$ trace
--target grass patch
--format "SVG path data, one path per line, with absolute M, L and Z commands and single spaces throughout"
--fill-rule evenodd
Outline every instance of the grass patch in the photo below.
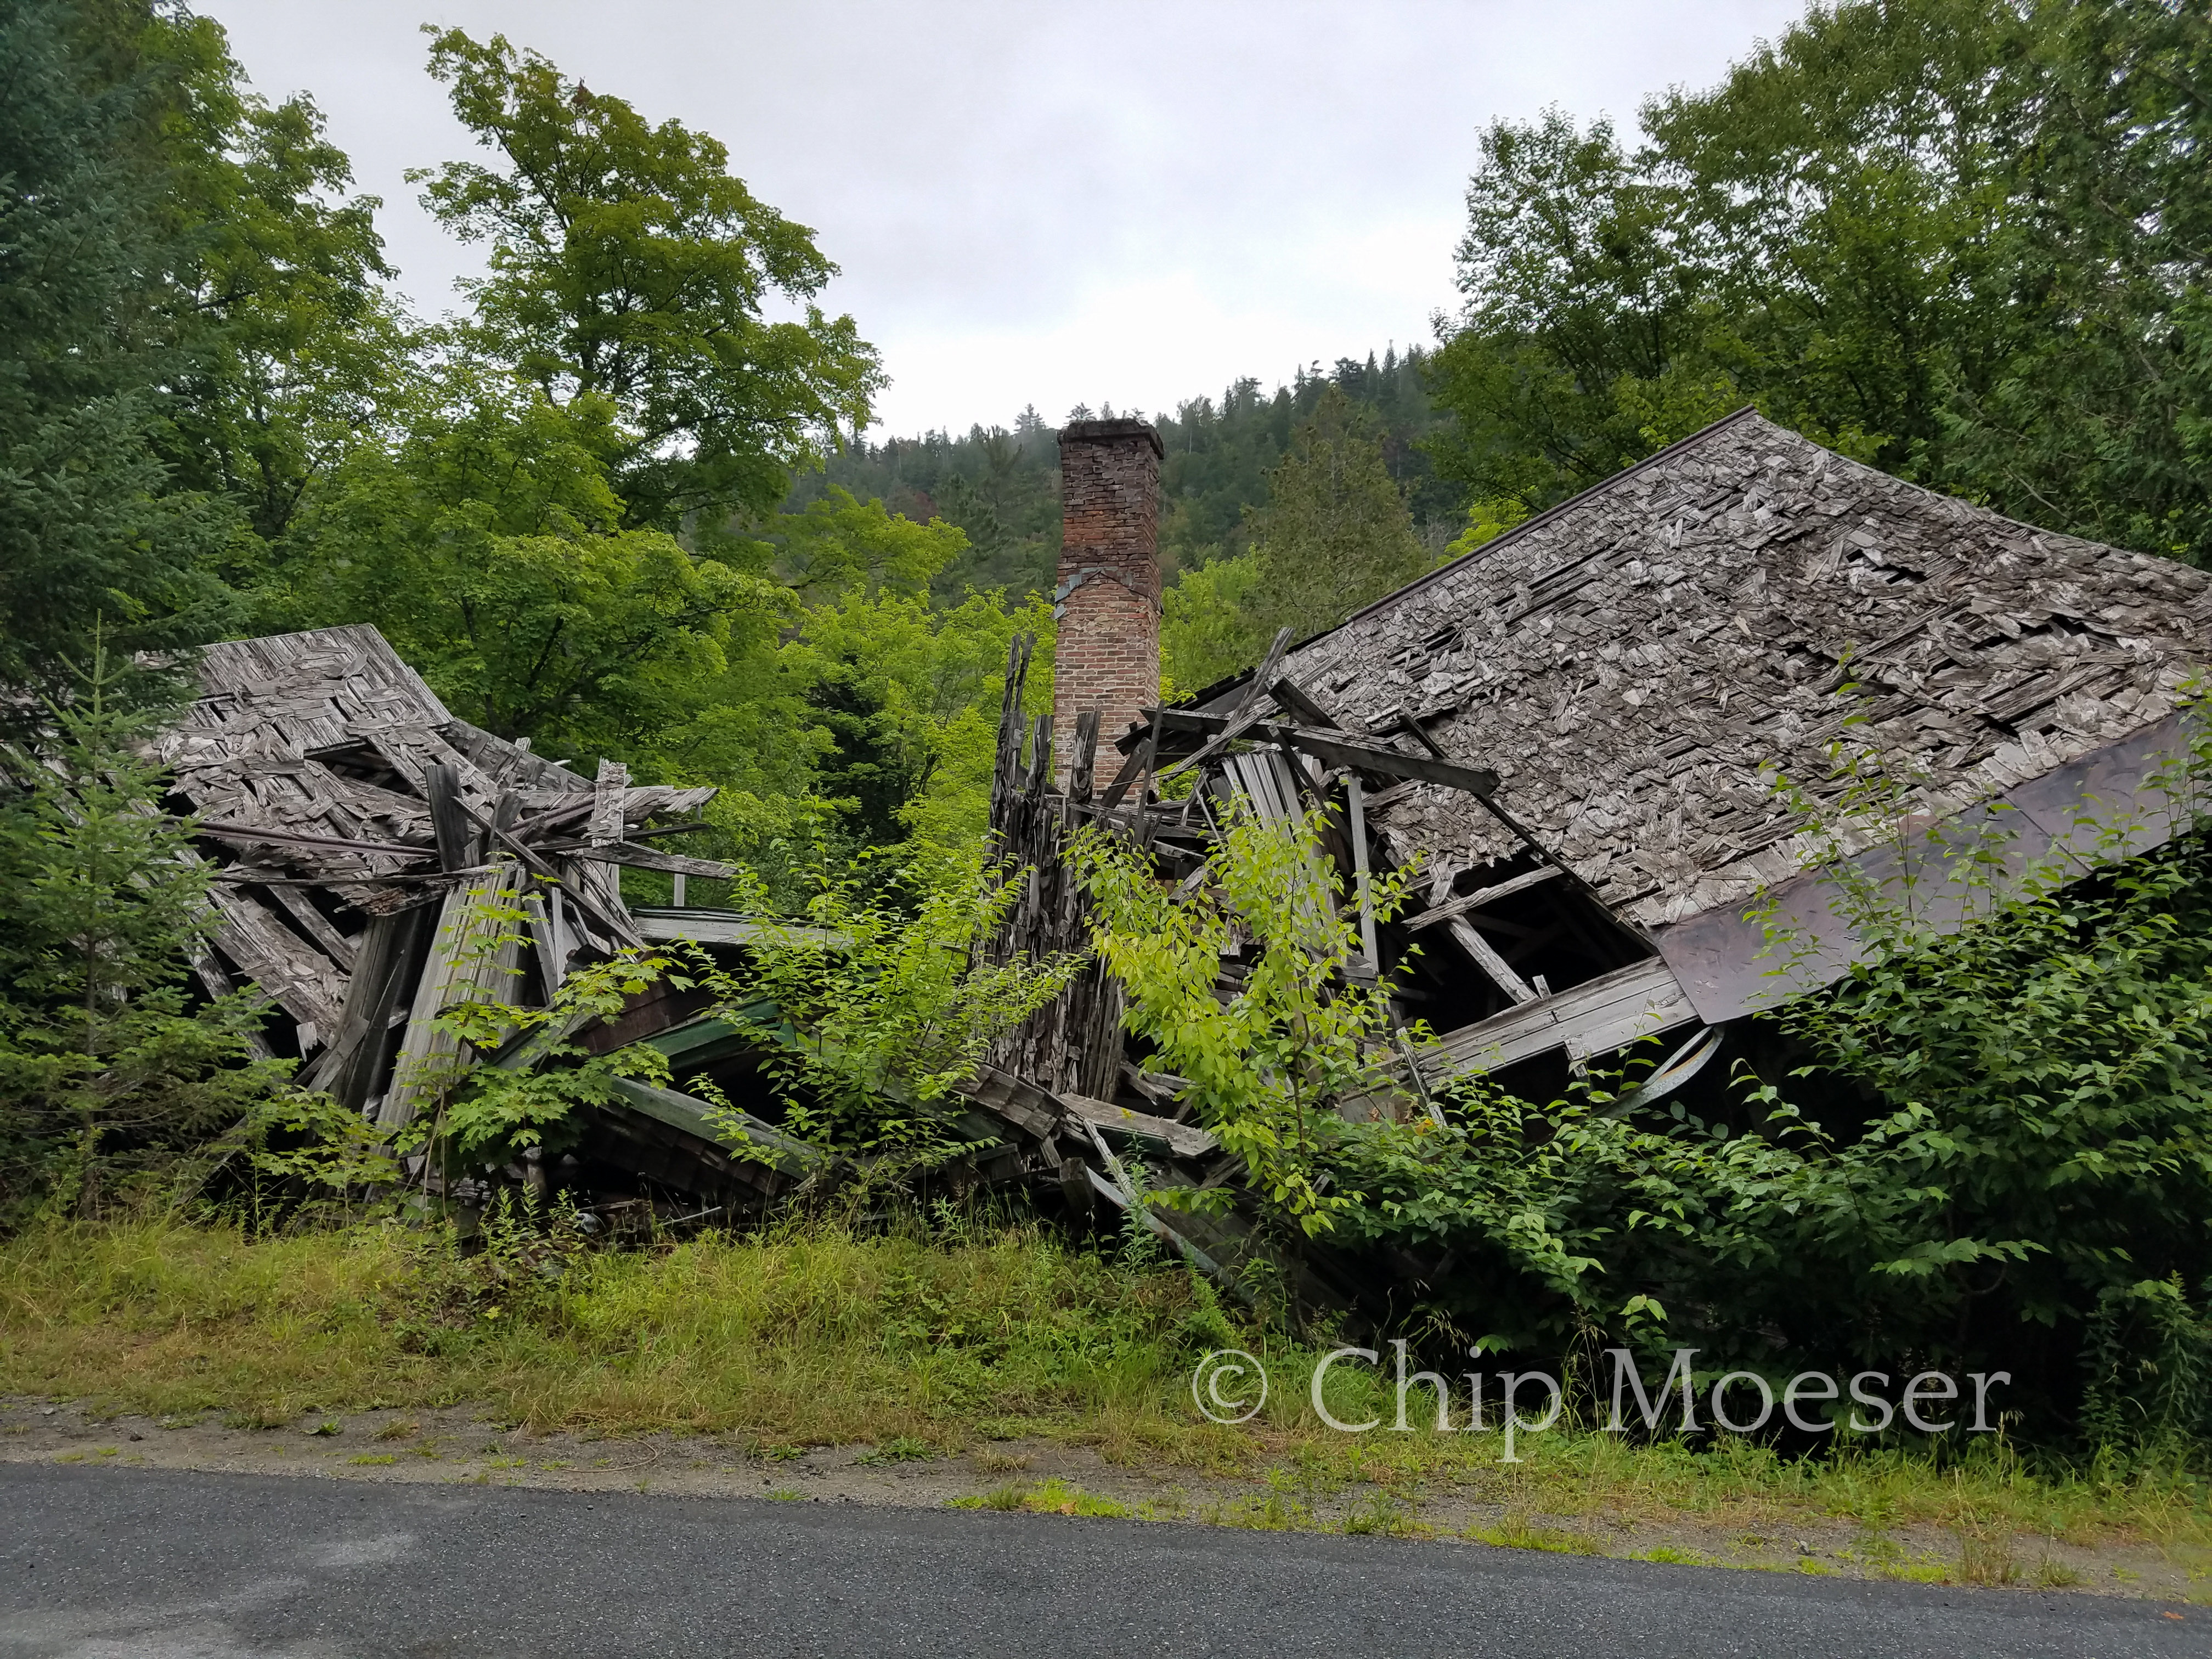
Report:
M 867 1237 L 823 1226 L 689 1241 L 659 1252 L 591 1252 L 552 1281 L 498 1282 L 486 1258 L 459 1259 L 443 1237 L 386 1224 L 250 1242 L 231 1230 L 150 1222 L 32 1231 L 0 1245 L 0 1389 L 181 1422 L 213 1412 L 238 1427 L 283 1428 L 372 1409 L 406 1414 L 471 1402 L 519 1429 L 613 1437 L 668 1431 L 723 1437 L 773 1461 L 817 1446 L 867 1445 L 878 1462 L 976 1449 L 985 1474 L 1015 1474 L 1021 1461 L 988 1444 L 1012 1437 L 1084 1445 L 1117 1467 L 1266 1482 L 1268 1497 L 1204 1508 L 1200 1518 L 1278 1530 L 1311 1526 L 1317 1503 L 1349 1491 L 1355 1530 L 1419 1530 L 1404 1500 L 1440 1498 L 1504 1512 L 1490 1540 L 1520 1548 L 1583 1548 L 1581 1533 L 1512 1520 L 1530 1516 L 1628 1526 L 1686 1516 L 1719 1533 L 1790 1537 L 1790 1527 L 1856 1522 L 1862 1559 L 1878 1571 L 1917 1574 L 1885 1536 L 1905 1526 L 1948 1531 L 1961 1540 L 1958 1574 L 1974 1583 L 2051 1582 L 2032 1554 L 2044 1540 L 2079 1547 L 2149 1540 L 2172 1553 L 2212 1548 L 2212 1511 L 2203 1481 L 2176 1475 L 2096 1480 L 2057 1462 L 2033 1463 L 1985 1436 L 1944 1466 L 1900 1448 L 1856 1446 L 1825 1461 L 1795 1461 L 1738 1439 L 1697 1448 L 1570 1431 L 1522 1437 L 1520 1463 L 1502 1464 L 1497 1433 L 1334 1433 L 1314 1419 L 1307 1389 L 1316 1353 L 1259 1330 L 1235 1333 L 1267 1365 L 1273 1385 L 1266 1409 L 1237 1428 L 1205 1423 L 1192 1407 L 1189 1366 L 1214 1340 L 1220 1316 L 1179 1267 L 1127 1267 L 1028 1226 L 964 1224 Z M 1331 1408 L 1346 1421 L 1395 1415 L 1385 1376 L 1340 1364 L 1328 1379 Z M 1074 1514 L 1127 1514 L 1127 1505 L 1049 1482 L 1019 1491 L 1022 1507 Z M 387 1442 L 420 1432 L 404 1417 L 377 1431 Z
M 357 1466 L 386 1466 L 396 1464 L 397 1459 L 395 1455 L 388 1454 L 361 1454 L 347 1459 L 349 1464 Z
M 1476 1541 L 1501 1547 L 1559 1553 L 1595 1555 L 1605 1553 L 1600 1542 L 1581 1533 L 1564 1529 L 1531 1525 L 1524 1516 L 1508 1511 L 1493 1528 L 1470 1529 L 1465 1535 Z M 1641 1558 L 1650 1559 L 1672 1559 L 1652 1552 Z
M 958 1509 L 1018 1511 L 1023 1509 L 1024 1494 L 1019 1486 L 1010 1485 L 984 1494 L 965 1496 L 948 1500 L 946 1507 Z
M 1702 1565 L 1715 1565 L 1714 1559 L 1698 1551 L 1663 1545 L 1641 1551 L 1632 1552 L 1627 1559 L 1666 1564 Z
M 870 1452 L 854 1459 L 857 1463 L 864 1465 L 884 1465 L 931 1459 L 936 1455 L 928 1443 L 913 1436 L 893 1436 Z

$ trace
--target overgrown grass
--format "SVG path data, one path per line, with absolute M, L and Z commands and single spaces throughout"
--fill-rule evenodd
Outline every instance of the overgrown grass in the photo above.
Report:
M 1521 1437 L 1521 1463 L 1503 1464 L 1496 1433 L 1334 1432 L 1316 1421 L 1307 1393 L 1316 1350 L 1231 1324 L 1182 1269 L 1115 1264 L 1023 1224 L 922 1225 L 866 1237 L 829 1224 L 690 1241 L 662 1250 L 457 1257 L 441 1236 L 388 1224 L 250 1242 L 233 1230 L 149 1222 L 40 1230 L 0 1245 L 0 1389 L 167 1417 L 221 1410 L 247 1424 L 296 1423 L 307 1413 L 477 1403 L 519 1426 L 591 1434 L 671 1431 L 729 1437 L 768 1456 L 810 1444 L 869 1443 L 902 1459 L 1035 1437 L 1089 1444 L 1115 1465 L 1264 1481 L 1273 1492 L 1243 1524 L 1292 1525 L 1321 1498 L 1349 1497 L 1365 1530 L 1390 1531 L 1430 1497 L 1499 1507 L 1498 1540 L 1563 1547 L 1544 1518 L 1600 1517 L 1614 1523 L 1690 1517 L 1718 1528 L 1836 1519 L 1875 1536 L 1906 1526 L 1939 1527 L 1970 1540 L 1983 1581 L 2007 1582 L 1996 1552 L 2015 1533 L 2086 1546 L 2131 1538 L 2191 1551 L 2212 1546 L 2203 1482 L 2179 1474 L 2116 1476 L 2022 1458 L 1988 1437 L 1948 1463 L 1896 1446 L 1799 1461 L 1739 1439 L 1700 1448 L 1569 1431 Z M 1197 1356 L 1229 1340 L 1261 1357 L 1273 1382 L 1266 1409 L 1240 1427 L 1206 1423 L 1194 1408 L 1189 1373 Z M 1341 1365 L 1331 1376 L 1332 1407 L 1346 1420 L 1395 1414 L 1386 1378 Z

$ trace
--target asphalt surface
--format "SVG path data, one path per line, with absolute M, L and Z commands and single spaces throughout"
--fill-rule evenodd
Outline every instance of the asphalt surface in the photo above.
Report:
M 2212 1613 L 2087 1596 L 1878 1584 L 1355 1537 L 1293 1536 L 1151 1523 L 764 1501 L 355 1484 L 351 1481 L 23 1465 L 0 1466 L 0 1655 L 128 1656 L 591 1655 L 1049 1655 L 1057 1659 L 1146 1655 L 1572 1656 L 2105 1656 L 2212 1655 Z

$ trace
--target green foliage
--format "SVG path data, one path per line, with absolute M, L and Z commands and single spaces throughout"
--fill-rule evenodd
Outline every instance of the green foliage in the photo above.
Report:
M 390 421 L 419 343 L 386 283 L 392 276 L 374 221 L 377 198 L 344 194 L 353 182 L 349 158 L 325 136 L 323 116 L 309 97 L 297 93 L 275 106 L 250 93 L 219 24 L 182 10 L 124 6 L 119 15 L 143 19 L 137 46 L 161 67 L 167 95 L 155 133 L 164 174 L 163 217 L 181 252 L 167 312 L 182 362 L 161 452 L 180 481 L 238 504 L 252 533 L 225 558 L 234 581 L 252 582 L 269 546 L 282 543 L 308 492 L 368 432 Z
M 175 488 L 155 442 L 172 404 L 162 387 L 183 368 L 166 315 L 178 299 L 173 274 L 188 253 L 163 210 L 164 171 L 150 135 L 172 94 L 165 71 L 141 49 L 151 8 L 125 3 L 92 17 L 66 0 L 24 0 L 0 20 L 0 688 L 67 696 L 70 663 L 88 656 L 95 618 L 105 617 L 110 641 L 127 651 L 202 640 L 235 613 L 234 598 L 202 567 L 228 536 L 232 520 L 222 504 Z M 36 699 L 0 703 L 0 722 L 35 722 Z
M 501 152 L 505 171 L 460 161 L 416 173 L 428 209 L 465 239 L 489 245 L 490 275 L 475 283 L 472 343 L 521 372 L 557 407 L 578 398 L 605 398 L 618 413 L 612 471 L 629 526 L 674 530 L 696 516 L 709 529 L 728 513 L 763 514 L 786 493 L 791 469 L 814 462 L 819 446 L 865 428 L 882 372 L 849 316 L 829 319 L 812 301 L 837 269 L 815 248 L 809 232 L 760 202 L 729 171 L 724 146 L 672 120 L 651 126 L 626 100 L 564 81 L 552 63 L 496 35 L 481 44 L 460 30 L 430 27 L 432 76 L 450 87 L 455 112 L 480 143 Z M 805 306 L 804 321 L 768 322 L 762 311 L 772 298 Z
M 779 567 L 792 590 L 813 604 L 832 599 L 857 587 L 873 592 L 883 588 L 909 596 L 926 592 L 932 579 L 966 550 L 967 538 L 959 529 L 933 516 L 924 525 L 887 511 L 880 499 L 860 501 L 842 488 L 830 484 L 825 494 L 797 513 L 779 516 L 774 526 L 782 543 Z
M 2096 538 L 2204 562 L 2212 552 L 2212 185 L 2203 161 L 2212 136 L 2212 23 L 2202 5 L 2150 0 L 2048 0 L 2038 9 L 2028 64 L 2039 119 L 2011 161 L 2015 210 L 1992 252 L 2009 299 L 2002 365 L 1983 383 L 1963 386 L 1951 429 L 1951 477 L 1983 489 L 2010 512 Z
M 373 621 L 462 716 L 506 738 L 526 737 L 558 754 L 635 753 L 657 741 L 682 743 L 684 726 L 730 697 L 726 682 L 734 659 L 766 652 L 793 608 L 786 591 L 765 577 L 692 555 L 662 530 L 622 528 L 622 504 L 609 483 L 605 453 L 617 444 L 606 401 L 580 397 L 559 408 L 532 390 L 463 365 L 395 444 L 356 448 L 313 508 L 273 608 L 297 623 Z
M 435 1025 L 459 1040 L 457 1050 L 410 1081 L 429 1091 L 431 1104 L 393 1138 L 400 1150 L 424 1150 L 440 1166 L 454 1170 L 509 1160 L 532 1146 L 558 1152 L 573 1143 L 576 1131 L 569 1119 L 578 1106 L 605 1106 L 614 1098 L 617 1078 L 665 1085 L 669 1079 L 666 1059 L 649 1045 L 632 1043 L 598 1054 L 574 1038 L 584 1027 L 613 1019 L 639 994 L 660 983 L 678 990 L 723 983 L 711 961 L 695 945 L 628 951 L 568 974 L 545 1007 L 521 1007 L 493 995 L 460 998 L 437 1012 Z M 489 957 L 514 939 L 526 914 L 515 906 L 480 901 L 477 913 L 495 925 L 479 933 L 473 949 Z M 512 1043 L 520 1051 L 512 1063 L 477 1064 Z
M 866 858 L 842 870 L 821 872 L 800 919 L 763 924 L 724 1010 L 728 1017 L 767 1026 L 782 1044 L 770 1067 L 786 1092 L 787 1127 L 819 1143 L 862 1155 L 933 1155 L 947 1147 L 942 1121 L 957 1113 L 957 1085 L 974 1077 L 994 1041 L 1057 996 L 1081 966 L 1080 957 L 1013 957 L 1001 964 L 982 962 L 980 951 L 1017 900 L 1018 882 L 963 861 L 946 867 L 896 866 L 878 880 Z
M 1296 431 L 1289 455 L 1269 474 L 1267 502 L 1248 515 L 1260 575 L 1251 610 L 1266 638 L 1287 623 L 1300 639 L 1323 631 L 1360 607 L 1414 579 L 1433 562 L 1415 531 L 1401 486 L 1391 477 L 1370 422 L 1340 387 L 1325 386 L 1310 418 Z
M 2203 1222 L 2212 1201 L 2212 850 L 2199 834 L 2123 862 L 2124 825 L 2111 830 L 2104 864 L 2089 873 L 2065 857 L 2024 871 L 2002 825 L 1932 848 L 1921 830 L 1897 830 L 1887 862 L 1852 864 L 1842 855 L 1869 823 L 1893 823 L 1908 785 L 1845 753 L 1826 870 L 1832 898 L 1866 955 L 1837 986 L 1791 1000 L 1764 1021 L 1806 1058 L 1784 1077 L 1742 1071 L 1716 1109 L 1639 1103 L 1630 1076 L 1597 1076 L 1541 1108 L 1474 1078 L 1448 1090 L 1449 1127 L 1369 1126 L 1347 1139 L 1341 1179 L 1369 1194 L 1348 1231 L 1480 1253 L 1511 1273 L 1452 1306 L 1454 1319 L 1526 1348 L 1556 1348 L 1593 1328 L 1649 1346 L 1696 1346 L 1704 1359 L 1776 1373 L 1819 1364 L 2011 1365 L 2046 1418 L 2071 1413 L 2068 1386 L 2047 1358 L 2092 1332 L 2088 1431 L 2125 1422 L 2133 1444 L 2203 1420 L 2203 1313 L 2187 1290 L 2212 1278 Z M 2185 816 L 2212 753 L 2199 753 L 2169 782 Z M 1778 933 L 1778 974 L 1787 975 L 1803 945 Z M 1966 921 L 1948 933 L 1937 922 L 1964 908 Z
M 1000 596 L 971 594 L 958 605 L 933 605 L 918 597 L 879 591 L 849 592 L 836 603 L 809 611 L 797 635 L 780 652 L 780 665 L 811 704 L 820 709 L 836 695 L 867 720 L 871 763 L 894 774 L 872 804 L 861 802 L 853 768 L 858 745 L 843 744 L 821 763 L 817 788 L 837 805 L 849 846 L 909 842 L 923 861 L 974 860 L 981 855 L 996 751 L 996 727 L 1009 645 L 1018 633 L 1039 640 L 1025 692 L 1031 714 L 1049 710 L 1052 617 L 1042 599 L 1013 607 Z
M 1603 120 L 1583 129 L 1562 113 L 1491 127 L 1468 195 L 1468 229 L 1458 252 L 1463 313 L 1433 366 L 1433 392 L 1459 426 L 1434 441 L 1439 469 L 1478 499 L 1540 510 L 1747 402 L 1812 438 L 1917 481 L 1984 500 L 2022 520 L 2197 560 L 2212 546 L 2202 421 L 2208 203 L 2203 160 L 2212 27 L 2200 6 L 2075 0 L 1849 0 L 1814 9 L 1705 92 L 1671 91 L 1644 106 L 1642 144 L 1628 149 Z
M 147 714 L 113 700 L 118 671 L 98 645 L 73 699 L 48 706 L 49 731 L 0 752 L 0 1218 L 43 1199 L 62 1213 L 99 1213 L 135 1176 L 165 1171 L 184 1152 L 234 1126 L 283 1089 L 287 1065 L 252 1058 L 258 999 L 239 994 L 196 1006 L 186 983 L 189 958 L 200 950 L 211 872 L 191 854 L 190 823 L 161 812 L 163 769 L 144 753 Z
M 1259 556 L 1249 551 L 1186 569 L 1164 591 L 1161 629 L 1163 697 L 1170 701 L 1198 691 L 1251 666 L 1263 653 L 1269 640 L 1260 637 L 1259 611 L 1261 574 Z
M 1285 825 L 1267 824 L 1240 805 L 1231 809 L 1201 885 L 1188 892 L 1159 881 L 1146 850 L 1092 826 L 1077 834 L 1068 853 L 1094 910 L 1093 944 L 1126 990 L 1127 1029 L 1155 1043 L 1163 1065 L 1191 1083 L 1185 1098 L 1227 1151 L 1243 1159 L 1257 1191 L 1310 1236 L 1328 1232 L 1360 1203 L 1360 1195 L 1320 1182 L 1321 1160 L 1343 1128 L 1335 1109 L 1340 1098 L 1387 1086 L 1383 1067 L 1389 1063 L 1388 988 L 1343 979 L 1342 969 L 1359 956 L 1356 923 L 1340 915 L 1338 884 L 1318 851 L 1321 812 Z M 1378 916 L 1387 919 L 1404 900 L 1404 881 L 1393 873 L 1374 884 Z M 1215 986 L 1230 961 L 1243 973 L 1231 997 L 1217 999 Z

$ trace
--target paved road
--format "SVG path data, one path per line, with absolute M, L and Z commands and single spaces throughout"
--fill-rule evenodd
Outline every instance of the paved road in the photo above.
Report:
M 370 1655 L 1049 1655 L 1054 1659 L 1162 1656 L 2142 1656 L 2212 1654 L 2212 1613 L 2086 1597 L 1870 1584 L 1358 1538 L 1285 1536 L 1155 1524 L 807 1504 L 414 1486 L 23 1464 L 0 1466 L 0 1655 L 216 1658 Z

